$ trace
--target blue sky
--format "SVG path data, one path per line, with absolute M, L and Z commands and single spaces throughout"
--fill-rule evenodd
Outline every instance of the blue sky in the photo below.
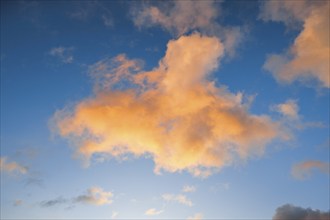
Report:
M 81 219 L 85 218 L 154 219 L 279 219 L 304 213 L 301 218 L 329 215 L 329 1 L 289 1 L 273 1 L 176 1 L 172 2 L 94 1 L 1 1 L 1 219 Z

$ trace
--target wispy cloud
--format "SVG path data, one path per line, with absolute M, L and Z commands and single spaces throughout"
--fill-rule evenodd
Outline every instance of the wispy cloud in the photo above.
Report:
M 150 215 L 148 216 L 153 215 L 158 215 L 162 213 L 164 211 L 162 210 L 157 210 L 154 208 L 150 208 L 152 209 L 149 209 L 145 211 L 145 215 Z
M 155 26 L 159 26 L 171 33 L 176 37 L 186 34 L 193 31 L 197 31 L 205 34 L 219 37 L 223 41 L 225 51 L 227 56 L 231 57 L 235 55 L 235 50 L 242 41 L 246 31 L 242 27 L 226 26 L 220 25 L 217 21 L 221 11 L 221 1 L 216 1 L 212 0 L 202 1 L 186 0 L 188 1 L 178 1 L 168 2 L 164 1 L 162 2 L 156 1 L 149 3 L 137 4 L 133 4 L 131 8 L 131 16 L 135 25 L 139 28 L 146 28 Z
M 61 61 L 62 62 L 68 64 L 73 62 L 74 60 L 73 53 L 72 55 L 74 48 L 72 47 L 65 47 L 59 46 L 61 47 L 56 47 L 52 48 L 49 52 L 50 55 L 55 57 Z
M 163 170 L 171 172 L 186 170 L 195 176 L 206 177 L 224 166 L 233 162 L 234 158 L 248 159 L 250 155 L 261 154 L 267 143 L 276 138 L 285 138 L 287 134 L 282 133 L 279 123 L 275 122 L 268 116 L 250 114 L 244 102 L 244 97 L 243 93 L 233 94 L 223 87 L 216 87 L 214 81 L 210 80 L 211 73 L 217 68 L 224 51 L 222 43 L 216 37 L 206 37 L 196 33 L 169 42 L 165 57 L 159 62 L 159 66 L 148 72 L 142 70 L 141 60 L 129 60 L 125 55 L 120 55 L 112 59 L 105 59 L 91 66 L 90 71 L 95 80 L 94 95 L 87 99 L 83 100 L 70 110 L 57 111 L 53 118 L 53 123 L 60 135 L 76 142 L 78 154 L 88 160 L 94 154 L 105 153 L 118 158 L 122 158 L 129 153 L 138 156 L 150 155 L 156 164 L 154 172 L 159 173 Z
M 215 7 L 216 1 L 175 1 L 172 6 L 165 4 L 156 6 L 148 5 L 143 4 L 142 8 L 133 8 L 132 11 L 134 24 L 139 27 L 148 26 L 160 25 L 165 29 L 179 36 L 191 30 L 199 29 L 208 28 L 214 24 L 215 19 L 218 15 L 218 7 Z
M 0 170 L 1 172 L 5 172 L 15 174 L 27 174 L 28 172 L 28 167 L 21 165 L 15 161 L 9 162 L 8 161 L 6 157 L 1 157 L 0 160 Z
M 286 205 L 281 206 L 276 209 L 276 212 L 273 218 L 273 220 L 294 220 L 292 219 L 301 220 L 325 220 L 329 219 L 330 215 L 330 212 L 323 212 L 319 210 L 314 210 L 310 208 L 303 208 L 291 205 L 290 204 L 286 204 Z
M 73 2 L 73 9 L 69 12 L 69 16 L 74 19 L 79 21 L 86 22 L 90 20 L 91 19 L 96 19 L 101 20 L 106 27 L 113 27 L 114 25 L 114 21 L 111 10 L 108 6 L 112 2 L 92 1 L 76 1 L 78 2 Z M 103 4 L 106 3 L 108 4 Z
M 74 202 L 79 203 L 85 203 L 99 206 L 102 205 L 110 204 L 114 201 L 112 199 L 113 195 L 112 192 L 107 192 L 102 189 L 103 188 L 97 187 L 92 187 L 88 189 L 86 193 L 78 196 L 73 199 Z
M 192 216 L 187 218 L 187 220 L 202 220 L 203 216 L 203 214 L 201 213 L 196 213 L 196 214 Z
M 23 205 L 23 200 L 19 199 L 18 199 L 13 202 L 13 206 L 15 206 L 15 207 Z
M 305 161 L 294 165 L 292 168 L 292 173 L 293 177 L 297 178 L 302 180 L 310 177 L 312 173 L 312 171 L 317 170 L 321 172 L 329 175 L 330 173 L 330 164 L 327 162 L 318 161 L 314 160 L 308 160 L 310 161 Z
M 310 1 L 306 0 L 296 1 L 282 1 L 273 0 L 269 1 L 263 1 L 262 4 L 260 17 L 266 21 L 270 20 L 283 22 L 290 27 L 299 27 L 303 26 L 301 31 L 290 48 L 285 52 L 281 54 L 273 54 L 269 55 L 264 66 L 265 69 L 271 72 L 278 81 L 288 83 L 299 80 L 309 81 L 311 78 L 317 80 L 322 87 L 330 88 L 329 69 L 329 15 L 329 1 Z
M 104 191 L 102 188 L 98 187 L 92 187 L 88 189 L 87 188 L 86 192 L 80 195 L 74 197 L 70 199 L 66 198 L 64 198 L 61 196 L 54 199 L 49 200 L 45 200 L 41 202 L 40 201 L 40 206 L 45 208 L 63 204 L 68 204 L 68 203 L 72 204 L 79 203 L 94 205 L 99 206 L 110 204 L 114 201 L 112 200 L 113 196 L 113 193 L 111 192 Z M 116 213 L 113 213 L 114 216 L 116 216 Z
M 59 198 L 49 200 L 45 200 L 41 202 L 40 201 L 40 206 L 43 207 L 50 207 L 66 203 L 68 202 L 68 200 L 63 198 L 64 197 L 57 197 Z
M 112 219 L 116 219 L 118 217 L 119 213 L 115 211 L 112 211 L 111 218 Z
M 195 186 L 185 185 L 182 190 L 182 192 L 195 192 L 196 191 L 196 187 Z
M 192 207 L 193 205 L 192 201 L 188 199 L 185 195 L 181 194 L 163 194 L 162 196 L 163 200 L 170 202 L 171 201 L 177 202 L 184 205 Z

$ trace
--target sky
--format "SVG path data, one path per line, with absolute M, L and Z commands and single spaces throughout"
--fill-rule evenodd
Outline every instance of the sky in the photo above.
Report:
M 1 154 L 0 163 L 1 185 L 1 219 L 248 219 L 310 219 L 321 220 L 328 219 L 330 210 L 329 145 L 330 80 L 329 75 L 329 1 L 238 1 L 14 1 L 2 0 L 1 5 Z

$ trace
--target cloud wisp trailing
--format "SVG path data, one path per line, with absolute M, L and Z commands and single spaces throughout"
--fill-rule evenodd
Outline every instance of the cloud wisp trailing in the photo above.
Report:
M 176 202 L 190 207 L 193 206 L 193 202 L 184 195 L 182 194 L 163 194 L 162 197 L 163 200 L 169 202 Z
M 73 47 L 65 47 L 59 46 L 61 47 L 56 47 L 52 48 L 49 52 L 49 56 L 50 55 L 57 58 L 58 59 L 62 62 L 66 64 L 69 64 L 73 62 L 74 61 L 74 57 L 73 57 L 72 53 L 74 49 Z
M 301 31 L 289 49 L 281 54 L 273 54 L 269 55 L 264 65 L 264 68 L 273 74 L 273 75 L 279 82 L 290 83 L 296 80 L 310 81 L 311 79 L 319 82 L 320 86 L 328 88 L 330 87 L 329 70 L 330 51 L 329 42 L 329 11 L 330 5 L 329 1 L 309 1 L 305 0 L 297 1 L 280 1 L 272 0 L 262 2 L 261 12 L 260 17 L 266 21 L 273 21 L 284 22 L 287 26 L 292 27 L 303 26 Z
M 226 50 L 226 55 L 230 57 L 234 56 L 237 48 L 243 39 L 243 34 L 245 33 L 244 28 L 233 26 L 224 26 L 218 23 L 217 20 L 221 13 L 221 2 L 212 0 L 199 1 L 187 0 L 188 1 L 154 2 L 154 4 L 149 3 L 131 6 L 131 16 L 135 25 L 139 28 L 149 28 L 155 26 L 159 26 L 176 37 L 195 31 L 205 34 L 219 37 L 223 42 L 225 52 Z
M 296 178 L 297 179 L 303 180 L 310 177 L 313 171 L 317 170 L 321 172 L 329 175 L 330 173 L 330 165 L 329 163 L 315 160 L 310 160 L 308 161 L 304 161 L 300 163 L 296 164 L 292 167 L 292 176 Z
M 145 215 L 152 216 L 161 214 L 163 211 L 164 210 L 156 210 L 155 208 L 151 208 L 145 211 Z
M 263 153 L 266 144 L 276 138 L 286 138 L 281 132 L 280 123 L 274 122 L 269 116 L 249 114 L 241 93 L 233 94 L 223 87 L 216 87 L 214 82 L 210 78 L 213 71 L 218 67 L 219 61 L 223 54 L 223 45 L 217 38 L 202 36 L 198 33 L 187 36 L 183 36 L 168 43 L 165 57 L 159 61 L 159 66 L 150 71 L 143 71 L 139 60 L 128 60 L 125 55 L 120 55 L 112 59 L 105 59 L 90 67 L 90 71 L 95 80 L 94 94 L 76 105 L 73 109 L 67 109 L 56 111 L 52 121 L 60 136 L 67 138 L 75 143 L 76 153 L 88 160 L 95 154 L 107 154 L 120 159 L 130 153 L 136 156 L 151 156 L 155 163 L 155 172 L 159 173 L 163 170 L 171 172 L 187 171 L 196 176 L 205 177 L 224 166 L 232 163 L 235 158 L 246 159 L 253 155 Z
M 110 204 L 113 202 L 112 198 L 113 196 L 112 192 L 107 192 L 102 189 L 103 188 L 97 187 L 92 187 L 88 189 L 86 193 L 78 196 L 73 199 L 74 202 L 77 203 L 83 203 L 95 205 L 99 206 L 103 205 Z
M 14 161 L 10 162 L 9 163 L 6 157 L 1 157 L 0 160 L 0 171 L 12 174 L 27 174 L 28 172 L 28 167 L 22 165 Z
M 314 210 L 310 208 L 304 208 L 295 206 L 288 204 L 276 208 L 276 212 L 274 216 L 273 215 L 273 220 L 323 220 L 328 220 L 330 216 L 329 210 L 328 212 L 323 212 L 319 210 Z
M 113 193 L 112 192 L 108 192 L 99 187 L 91 187 L 84 193 L 75 197 L 71 198 L 71 199 L 60 197 L 53 199 L 49 200 L 45 200 L 41 202 L 40 201 L 40 206 L 44 208 L 50 207 L 63 204 L 67 204 L 69 203 L 74 204 L 79 203 L 92 205 L 99 206 L 112 204 Z
M 185 185 L 182 190 L 182 192 L 188 193 L 187 192 L 191 193 L 196 191 L 196 187 L 191 185 Z

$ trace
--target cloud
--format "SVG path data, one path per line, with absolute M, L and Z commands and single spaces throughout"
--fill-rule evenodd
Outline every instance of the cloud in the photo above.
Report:
M 196 187 L 194 186 L 185 185 L 182 190 L 182 192 L 195 192 L 196 191 Z
M 189 33 L 193 31 L 197 31 L 208 35 L 217 36 L 223 41 L 226 54 L 230 57 L 235 56 L 235 51 L 238 46 L 243 40 L 243 36 L 246 31 L 242 27 L 224 26 L 217 23 L 216 20 L 219 16 L 221 11 L 220 1 L 207 0 L 205 1 L 197 1 L 190 0 L 186 1 L 156 2 L 152 4 L 135 4 L 131 9 L 131 16 L 135 25 L 139 28 L 147 28 L 155 26 L 159 26 L 176 37 Z
M 61 47 L 56 47 L 52 48 L 49 52 L 50 55 L 55 57 L 59 59 L 62 62 L 66 64 L 72 63 L 74 59 L 72 52 L 74 48 L 72 47 L 65 47 L 59 46 Z
M 57 205 L 69 203 L 73 204 L 76 203 L 80 203 L 89 204 L 93 205 L 100 206 L 113 203 L 112 202 L 113 194 L 114 193 L 105 191 L 101 188 L 99 187 L 92 187 L 88 189 L 87 189 L 86 193 L 77 196 L 70 199 L 64 198 L 60 196 L 60 197 L 53 199 L 49 200 L 45 200 L 41 202 L 40 201 L 40 206 L 45 208 L 50 207 Z M 113 212 L 112 215 L 114 219 L 118 214 L 117 212 Z
M 112 199 L 113 195 L 112 192 L 107 192 L 102 189 L 103 188 L 97 187 L 90 187 L 85 194 L 81 195 L 78 196 L 73 199 L 74 202 L 79 203 L 83 203 L 95 205 L 99 206 L 103 205 L 110 204 L 113 202 Z
M 188 219 L 186 220 L 202 220 L 203 216 L 202 213 L 196 213 L 194 216 L 186 218 Z
M 193 204 L 192 201 L 188 199 L 185 195 L 179 194 L 175 195 L 177 194 L 163 194 L 162 196 L 163 200 L 170 202 L 170 201 L 174 201 L 179 203 L 190 207 L 194 205 Z
M 312 160 L 308 160 L 310 161 L 305 161 L 294 165 L 292 168 L 292 173 L 293 177 L 297 178 L 302 180 L 308 178 L 314 170 L 318 170 L 323 173 L 328 174 L 330 173 L 330 164 L 325 162 Z
M 15 207 L 20 206 L 23 204 L 23 200 L 19 199 L 18 199 L 14 201 L 13 204 Z
M 88 21 L 92 19 L 96 19 L 101 20 L 106 27 L 112 27 L 114 26 L 114 22 L 113 18 L 112 13 L 108 6 L 103 3 L 105 2 L 99 1 L 76 1 L 78 2 L 73 2 L 73 9 L 69 14 L 70 17 L 76 20 L 84 22 Z
M 207 28 L 213 24 L 215 19 L 218 15 L 218 7 L 215 7 L 215 1 L 176 1 L 169 5 L 161 5 L 164 7 L 158 6 L 144 5 L 142 9 L 140 8 L 136 8 L 132 11 L 134 24 L 139 27 L 160 25 L 165 29 L 179 36 L 192 30 Z
M 282 114 L 284 116 L 290 119 L 298 119 L 299 117 L 298 113 L 299 109 L 299 106 L 298 106 L 296 101 L 291 99 L 289 99 L 284 103 L 279 104 L 272 106 L 272 108 L 273 110 L 278 112 Z
M 40 202 L 40 206 L 43 207 L 50 207 L 66 203 L 68 202 L 68 200 L 63 198 L 64 197 L 58 197 L 58 198 L 50 200 L 47 200 Z
M 0 160 L 0 171 L 3 172 L 12 173 L 27 174 L 28 172 L 28 167 L 24 166 L 21 165 L 16 162 L 7 162 L 7 158 L 5 157 L 1 157 Z
M 145 212 L 145 215 L 158 215 L 162 213 L 164 211 L 162 210 L 157 210 L 153 208 L 149 209 Z
M 102 154 L 107 154 L 120 159 L 130 154 L 136 156 L 146 156 L 153 159 L 155 163 L 155 173 L 159 173 L 163 170 L 170 172 L 188 171 L 195 176 L 206 177 L 239 158 L 245 160 L 252 155 L 261 154 L 264 150 L 266 144 L 276 138 L 286 138 L 281 132 L 280 124 L 265 115 L 254 115 L 249 113 L 242 93 L 232 94 L 224 87 L 217 87 L 211 79 L 211 73 L 216 70 L 224 51 L 222 43 L 216 37 L 207 37 L 197 33 L 187 36 L 183 36 L 176 40 L 172 40 L 168 43 L 165 57 L 159 61 L 159 66 L 150 71 L 143 71 L 141 61 L 137 60 L 130 60 L 124 55 L 120 55 L 112 59 L 105 59 L 91 66 L 90 71 L 95 83 L 93 95 L 81 101 L 72 108 L 68 107 L 55 113 L 51 123 L 53 128 L 61 136 L 75 143 L 76 154 L 89 161 L 93 155 Z
M 310 208 L 303 208 L 295 206 L 288 204 L 282 206 L 277 208 L 273 220 L 294 220 L 292 219 L 299 220 L 328 220 L 330 216 L 330 212 L 323 212 L 319 210 L 314 210 Z
M 112 211 L 111 219 L 115 219 L 119 214 L 118 212 L 114 211 Z
M 281 54 L 273 54 L 269 55 L 264 65 L 265 69 L 273 74 L 273 75 L 279 82 L 290 83 L 296 80 L 302 80 L 307 81 L 312 79 L 318 81 L 321 87 L 330 87 L 329 70 L 329 16 L 329 1 L 309 1 L 305 0 L 299 1 L 279 1 L 274 0 L 262 2 L 261 12 L 260 17 L 267 22 L 269 20 L 283 22 L 290 27 L 298 27 L 303 26 L 301 31 L 289 49 Z

